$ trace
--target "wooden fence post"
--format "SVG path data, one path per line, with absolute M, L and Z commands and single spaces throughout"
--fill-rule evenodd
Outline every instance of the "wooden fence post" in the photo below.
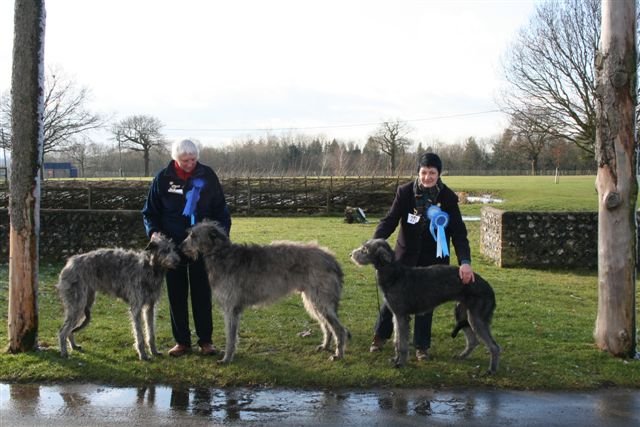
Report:
M 251 210 L 252 206 L 251 200 L 252 196 L 251 185 L 251 180 L 249 175 L 247 178 L 247 214 L 249 214 Z

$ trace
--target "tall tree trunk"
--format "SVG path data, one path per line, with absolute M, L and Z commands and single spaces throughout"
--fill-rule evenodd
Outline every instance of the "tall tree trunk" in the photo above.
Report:
M 395 176 L 396 166 L 396 152 L 394 148 L 391 148 L 390 157 L 390 176 Z
M 40 196 L 40 182 L 38 174 L 41 164 L 44 137 L 43 126 L 44 98 L 44 47 L 45 13 L 44 0 L 15 0 L 12 82 L 12 115 L 11 119 L 13 140 L 10 181 L 10 206 L 9 308 L 8 318 L 9 352 L 22 352 L 34 349 L 37 345 L 38 319 L 37 301 L 38 287 L 38 247 Z
M 596 152 L 598 167 L 596 182 L 599 200 L 598 263 L 598 308 L 594 337 L 598 347 L 620 357 L 634 357 L 636 349 L 635 288 L 636 277 L 635 272 L 637 247 L 636 202 L 638 190 L 635 166 L 636 158 L 634 129 L 635 125 L 636 85 L 635 0 L 602 0 L 602 33 L 600 49 L 596 58 L 597 80 L 597 119 Z
M 144 161 L 144 176 L 147 177 L 150 175 L 149 172 L 150 166 L 149 168 L 150 160 L 150 148 L 144 150 L 144 155 L 143 153 Z

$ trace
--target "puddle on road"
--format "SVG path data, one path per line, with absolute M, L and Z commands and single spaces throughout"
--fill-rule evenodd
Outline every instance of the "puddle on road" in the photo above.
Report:
M 362 424 L 370 421 L 373 415 L 377 422 L 381 421 L 380 415 L 386 413 L 393 417 L 406 416 L 421 418 L 435 416 L 452 421 L 471 409 L 478 410 L 478 405 L 463 401 L 458 398 L 437 399 L 431 391 L 400 391 L 388 390 L 373 392 L 345 391 L 346 392 L 260 389 L 213 389 L 175 388 L 160 386 L 133 388 L 102 387 L 95 385 L 70 385 L 50 386 L 26 384 L 0 384 L 0 410 L 28 414 L 32 416 L 47 419 L 78 416 L 90 410 L 93 416 L 115 423 L 132 421 L 137 418 L 162 420 L 166 422 L 188 416 L 227 424 L 239 421 L 280 422 L 287 424 L 305 422 L 328 424 Z
M 451 425 L 462 422 L 483 426 L 512 426 L 525 421 L 542 425 L 554 425 L 554 421 L 571 419 L 576 422 L 569 425 L 626 425 L 640 423 L 640 392 L 625 390 L 609 390 L 591 393 L 546 393 L 484 390 L 468 391 L 401 390 L 397 389 L 364 391 L 351 390 L 339 391 L 318 391 L 275 389 L 227 389 L 175 388 L 163 386 L 133 387 L 113 387 L 90 384 L 45 385 L 29 384 L 0 384 L 0 425 L 31 426 L 97 426 L 118 424 L 167 426 L 180 425 L 187 426 L 221 424 L 226 425 L 247 424 L 287 426 L 296 425 L 324 425 L 382 426 L 389 425 L 421 426 L 427 423 L 431 425 Z

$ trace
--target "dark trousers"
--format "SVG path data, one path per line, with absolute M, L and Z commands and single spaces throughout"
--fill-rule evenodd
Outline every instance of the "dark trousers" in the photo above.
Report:
M 433 316 L 433 312 L 429 312 L 423 314 L 414 316 L 414 345 L 416 349 L 428 349 L 431 345 L 431 333 Z M 384 340 L 391 338 L 393 331 L 393 314 L 385 302 L 381 308 L 374 330 L 375 335 Z M 427 266 L 435 264 L 448 264 L 450 258 L 436 259 L 434 251 L 422 248 L 415 265 L 420 266 Z M 430 235 L 425 238 L 431 239 Z
M 188 303 L 190 294 L 195 329 L 199 345 L 212 343 L 212 312 L 211 291 L 203 262 L 201 258 L 194 262 L 188 263 L 183 261 L 178 268 L 168 271 L 166 275 L 172 332 L 176 343 L 191 346 L 191 332 L 189 326 L 189 316 Z
M 431 333 L 433 312 L 430 312 L 414 316 L 414 345 L 416 349 L 428 349 L 431 345 Z M 375 335 L 384 340 L 391 338 L 394 326 L 393 323 L 393 314 L 385 302 L 380 311 L 375 327 Z

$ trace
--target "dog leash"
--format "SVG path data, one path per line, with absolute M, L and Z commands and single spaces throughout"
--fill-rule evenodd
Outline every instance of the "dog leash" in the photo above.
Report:
M 376 284 L 375 282 L 376 294 L 376 299 L 378 307 L 378 313 L 380 313 L 381 309 L 379 297 L 379 285 L 378 278 L 378 274 L 376 271 L 375 276 Z

